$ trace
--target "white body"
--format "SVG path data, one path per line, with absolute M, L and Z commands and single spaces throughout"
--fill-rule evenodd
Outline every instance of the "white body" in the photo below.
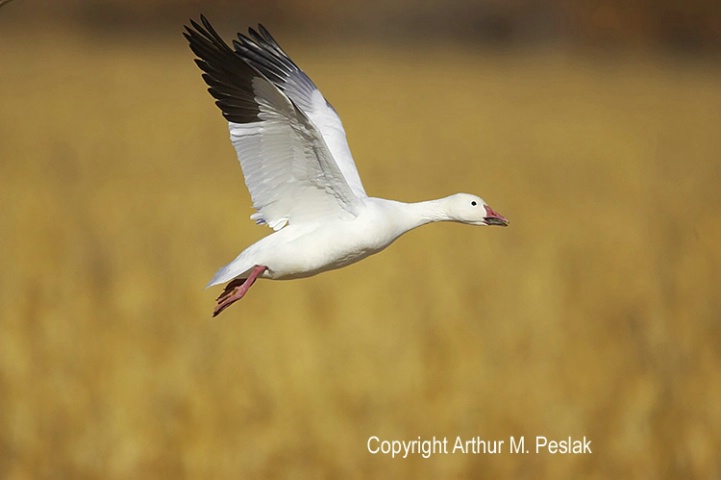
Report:
M 326 271 L 343 267 L 382 250 L 407 231 L 433 221 L 453 220 L 441 208 L 453 198 L 410 204 L 366 196 L 358 217 L 314 224 L 290 225 L 258 241 L 246 249 L 232 262 L 219 270 L 208 286 L 225 283 L 237 277 L 245 277 L 257 264 L 269 267 L 260 277 L 277 280 L 307 277 Z

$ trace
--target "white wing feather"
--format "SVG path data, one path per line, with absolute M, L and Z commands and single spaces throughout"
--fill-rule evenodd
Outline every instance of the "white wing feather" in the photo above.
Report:
M 229 122 L 230 138 L 236 150 L 254 206 L 258 212 L 251 217 L 259 223 L 266 223 L 276 231 L 289 223 L 297 224 L 316 221 L 321 217 L 349 218 L 354 215 L 358 199 L 348 185 L 323 139 L 316 129 L 288 99 L 265 79 L 258 77 L 253 82 L 257 101 L 260 108 L 260 122 L 242 124 Z

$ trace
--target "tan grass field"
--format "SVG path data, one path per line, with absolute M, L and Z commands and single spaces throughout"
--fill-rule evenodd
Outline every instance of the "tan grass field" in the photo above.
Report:
M 707 479 L 719 473 L 719 82 L 716 62 L 637 55 L 589 57 L 579 52 L 540 51 L 499 54 L 468 49 L 335 45 L 330 47 L 277 35 L 341 113 L 367 192 L 411 202 L 462 191 L 477 193 L 512 221 L 508 230 L 436 224 L 411 233 L 381 254 L 342 270 L 294 282 L 259 282 L 244 300 L 213 320 L 210 316 L 217 290 L 202 290 L 215 270 L 268 230 L 250 222 L 251 204 L 222 119 L 207 93 L 182 38 L 116 39 L 75 32 L 16 30 L 0 35 L 0 479 L 253 479 L 470 478 Z M 370 436 L 401 440 L 431 437 L 501 439 L 525 435 L 529 447 L 536 436 L 591 438 L 592 455 L 452 454 L 401 459 L 369 454 L 365 444 Z

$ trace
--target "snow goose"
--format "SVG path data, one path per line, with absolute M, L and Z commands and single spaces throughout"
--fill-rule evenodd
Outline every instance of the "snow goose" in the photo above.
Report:
M 451 221 L 480 226 L 489 225 L 508 226 L 508 220 L 493 210 L 478 196 L 462 193 L 431 201 L 407 203 L 367 196 L 351 155 L 340 118 L 312 81 L 291 59 L 262 25 L 245 36 L 240 33 L 231 47 L 221 38 L 205 17 L 201 16 L 202 25 L 192 20 L 184 33 L 210 92 L 229 124 L 230 138 L 235 148 L 256 212 L 251 217 L 256 223 L 268 225 L 274 232 L 251 245 L 215 274 L 208 286 L 227 283 L 214 308 L 214 317 L 245 295 L 257 278 L 290 279 L 306 277 L 348 265 L 384 249 L 402 234 L 430 222 Z

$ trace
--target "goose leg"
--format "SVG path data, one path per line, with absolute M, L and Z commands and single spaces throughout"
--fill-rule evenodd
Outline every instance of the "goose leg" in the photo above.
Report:
M 251 272 L 247 279 L 235 279 L 227 284 L 222 294 L 216 299 L 217 303 L 213 313 L 213 317 L 216 316 L 235 302 L 241 299 L 247 292 L 256 280 L 267 268 L 267 266 L 260 265 L 256 265 Z

